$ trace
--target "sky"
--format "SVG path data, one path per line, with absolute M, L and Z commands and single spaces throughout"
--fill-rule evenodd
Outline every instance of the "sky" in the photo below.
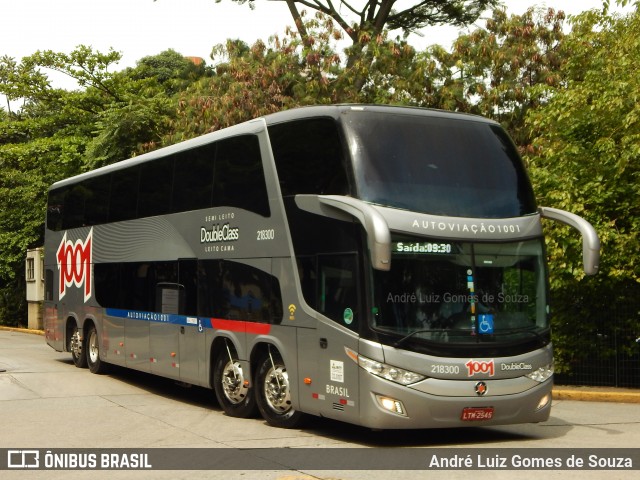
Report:
M 211 65 L 210 53 L 213 46 L 231 38 L 238 38 L 250 44 L 259 38 L 265 41 L 273 34 L 283 35 L 286 27 L 294 24 L 284 1 L 257 0 L 255 9 L 226 0 L 217 3 L 213 0 L 95 0 L 0 0 L 0 57 L 7 55 L 18 60 L 39 50 L 49 50 L 68 53 L 81 44 L 90 46 L 95 50 L 106 52 L 111 48 L 122 53 L 123 57 L 116 70 L 134 66 L 137 60 L 149 55 L 154 55 L 171 48 L 186 56 L 202 57 Z M 532 5 L 544 5 L 573 14 L 588 9 L 601 7 L 603 0 L 505 0 L 508 13 L 521 13 Z M 438 43 L 448 48 L 458 35 L 458 31 L 451 27 L 433 27 L 424 31 L 424 37 L 410 37 L 409 42 L 417 48 Z M 54 75 L 49 76 L 56 83 Z

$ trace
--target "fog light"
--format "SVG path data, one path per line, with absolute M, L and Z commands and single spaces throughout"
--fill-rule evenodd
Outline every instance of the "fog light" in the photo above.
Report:
M 407 416 L 404 406 L 401 401 L 392 398 L 386 397 L 380 395 L 376 395 L 376 398 L 381 407 L 386 410 L 401 416 Z
M 538 411 L 547 406 L 551 398 L 551 394 L 547 394 L 541 398 L 535 411 Z

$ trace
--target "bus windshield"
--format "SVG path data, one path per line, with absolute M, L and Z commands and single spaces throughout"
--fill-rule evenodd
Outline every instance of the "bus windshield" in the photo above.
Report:
M 460 345 L 510 343 L 529 340 L 548 332 L 548 323 L 544 259 L 541 239 L 503 243 L 478 243 L 395 236 L 392 243 L 391 271 L 373 271 L 374 301 L 373 330 L 397 337 L 396 343 L 438 344 L 440 348 L 454 344 Z
M 532 188 L 515 147 L 501 127 L 496 124 L 478 120 L 474 117 L 451 118 L 445 115 L 433 116 L 398 114 L 391 115 L 373 111 L 350 112 L 344 122 L 354 163 L 354 169 L 358 197 L 371 203 L 436 215 L 479 218 L 508 218 L 537 213 Z

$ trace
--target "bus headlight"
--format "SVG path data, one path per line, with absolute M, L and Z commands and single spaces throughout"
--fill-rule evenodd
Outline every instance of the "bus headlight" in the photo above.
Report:
M 427 377 L 417 373 L 396 367 L 370 359 L 364 356 L 358 354 L 345 346 L 345 350 L 348 356 L 361 367 L 372 374 L 402 385 L 409 385 L 420 381 Z
M 538 382 L 541 383 L 551 378 L 554 372 L 554 366 L 552 362 L 551 364 L 547 365 L 527 374 L 526 377 Z

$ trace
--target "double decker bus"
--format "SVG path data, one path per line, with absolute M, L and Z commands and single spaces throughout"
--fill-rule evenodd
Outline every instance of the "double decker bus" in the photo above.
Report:
M 572 225 L 583 234 L 584 270 L 593 275 L 598 269 L 599 239 L 590 224 L 569 212 L 536 206 L 532 187 L 514 145 L 498 123 L 475 116 L 408 107 L 345 105 L 306 107 L 273 114 L 67 179 L 49 188 L 46 228 L 45 340 L 57 351 L 70 351 L 75 365 L 100 374 L 110 365 L 118 365 L 212 389 L 225 414 L 242 418 L 260 414 L 271 426 L 296 427 L 306 414 L 326 417 L 377 429 L 396 429 L 493 425 L 545 421 L 550 415 L 553 368 L 547 271 L 541 218 L 546 217 Z

